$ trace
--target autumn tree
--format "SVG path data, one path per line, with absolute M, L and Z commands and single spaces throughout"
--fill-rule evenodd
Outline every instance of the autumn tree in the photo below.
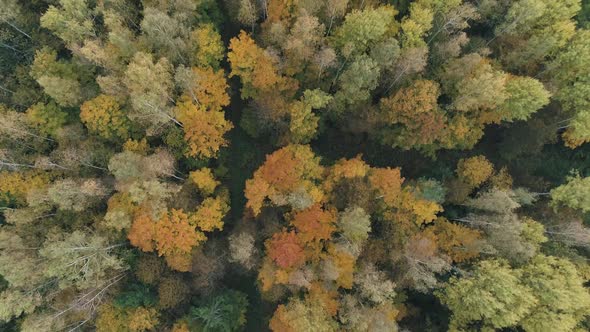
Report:
M 130 124 L 124 111 L 120 109 L 120 105 L 115 98 L 107 95 L 99 95 L 99 96 L 84 103 L 80 108 L 80 118 L 91 131 L 106 139 L 125 139 L 128 137 Z
M 461 159 L 457 165 L 457 170 L 456 170 L 458 177 L 471 186 L 476 187 L 480 185 L 488 179 L 492 175 L 493 169 L 493 165 L 483 156 L 476 156 L 469 158 L 465 159 Z
M 207 110 L 202 107 L 195 104 L 187 98 L 185 98 L 178 102 L 174 111 L 178 119 L 182 124 L 185 135 L 185 139 L 189 146 L 189 155 L 201 158 L 208 158 L 215 157 L 221 147 L 227 146 L 228 142 L 224 139 L 224 134 L 234 127 L 229 121 L 225 120 L 223 112 L 212 110 Z
M 437 100 L 440 94 L 440 89 L 438 83 L 431 81 L 423 81 L 419 80 L 413 82 L 411 86 L 399 90 L 391 97 L 382 99 L 380 108 L 384 124 L 388 125 L 381 135 L 384 143 L 405 148 L 403 149 L 426 147 L 435 144 L 442 134 L 446 121 L 445 116 L 437 104 Z

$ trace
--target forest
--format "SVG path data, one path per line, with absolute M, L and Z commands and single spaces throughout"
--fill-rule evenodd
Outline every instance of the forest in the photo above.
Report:
M 0 332 L 53 332 L 242 332 L 397 332 L 439 331 L 590 332 L 590 0 L 0 0 Z

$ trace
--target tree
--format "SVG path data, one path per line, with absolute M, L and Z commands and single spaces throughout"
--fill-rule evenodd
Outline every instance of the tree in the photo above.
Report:
M 387 127 L 381 135 L 384 143 L 400 147 L 406 149 L 434 144 L 442 136 L 445 124 L 446 118 L 444 114 L 438 106 L 437 101 L 440 94 L 440 90 L 439 86 L 436 82 L 424 80 L 415 80 L 409 87 L 400 89 L 392 96 L 381 99 L 380 108 L 383 120 L 383 122 Z
M 276 205 L 283 205 L 287 203 L 284 199 L 287 195 L 300 189 L 306 192 L 311 197 L 314 202 L 319 202 L 321 192 L 314 182 L 320 179 L 323 169 L 319 163 L 319 158 L 315 156 L 309 146 L 303 145 L 289 145 L 274 152 L 266 157 L 266 161 L 254 174 L 252 179 L 246 181 L 245 195 L 248 201 L 245 205 L 252 210 L 256 216 L 259 214 L 266 198 L 270 198 Z
M 129 92 L 132 107 L 132 111 L 128 115 L 130 119 L 147 126 L 158 126 L 171 121 L 178 124 L 178 121 L 171 116 L 168 105 L 171 97 L 171 90 L 173 85 L 172 76 L 172 67 L 166 58 L 161 58 L 155 63 L 152 55 L 147 53 L 139 52 L 134 55 L 132 60 L 127 67 L 123 81 Z
M 223 112 L 211 110 L 206 110 L 184 97 L 177 105 L 174 111 L 179 121 L 182 123 L 185 134 L 185 139 L 189 146 L 189 155 L 202 158 L 208 158 L 215 157 L 221 147 L 226 146 L 228 143 L 223 136 L 234 126 L 229 121 L 225 120 Z
M 506 83 L 506 92 L 508 96 L 500 108 L 504 114 L 503 120 L 507 121 L 520 120 L 528 120 L 532 114 L 548 104 L 549 102 L 550 93 L 546 90 L 541 82 L 535 79 L 526 77 L 514 77 L 510 76 Z
M 296 233 L 292 231 L 293 232 L 286 232 L 276 233 L 268 240 L 265 243 L 267 254 L 279 267 L 284 268 L 298 267 L 304 263 L 305 258 L 301 242 Z
M 169 15 L 165 8 L 161 9 L 149 6 L 145 8 L 143 12 L 143 18 L 141 22 L 142 39 L 154 53 L 175 63 L 181 61 L 186 62 L 186 56 L 188 28 L 179 15 Z M 190 12 L 189 8 L 186 12 Z
M 296 228 L 297 232 L 298 238 L 305 243 L 307 242 L 316 241 L 329 240 L 336 229 L 334 222 L 336 218 L 336 214 L 335 211 L 322 209 L 318 203 L 305 210 L 295 213 L 290 223 Z
M 189 177 L 190 179 L 204 196 L 208 196 L 213 194 L 217 186 L 219 186 L 220 182 L 216 180 L 210 168 L 202 168 L 198 170 L 190 172 Z
M 34 61 L 31 67 L 31 74 L 36 80 L 38 84 L 42 86 L 46 94 L 50 96 L 61 106 L 77 106 L 85 97 L 90 97 L 94 94 L 94 90 L 91 84 L 89 74 L 91 74 L 88 69 L 74 62 L 70 62 L 63 60 L 58 60 L 57 52 L 46 47 L 36 51 Z M 89 83 L 85 86 L 81 83 Z
M 362 208 L 358 207 L 348 208 L 340 214 L 337 225 L 345 238 L 352 243 L 360 248 L 368 238 L 371 230 L 371 224 L 370 215 L 365 212 Z
M 211 67 L 217 70 L 220 66 L 220 61 L 224 58 L 225 52 L 225 48 L 219 33 L 212 24 L 203 24 L 192 31 L 190 37 L 193 41 L 194 49 L 191 54 L 192 64 L 199 67 Z
M 27 114 L 27 120 L 36 130 L 45 135 L 55 136 L 57 130 L 63 126 L 67 121 L 67 113 L 61 110 L 61 109 L 54 101 L 47 104 L 39 103 L 32 105 L 26 112 Z
M 582 178 L 577 174 L 566 178 L 566 183 L 551 190 L 550 194 L 552 199 L 551 204 L 555 207 L 561 205 L 565 205 L 575 209 L 579 209 L 586 212 L 590 211 L 589 191 L 590 189 L 590 177 Z
M 156 181 L 154 178 L 174 175 L 174 159 L 172 155 L 165 150 L 159 150 L 148 157 L 132 151 L 126 151 L 113 155 L 109 161 L 108 169 L 122 185 L 141 180 L 146 181 Z
M 248 305 L 248 300 L 246 295 L 242 292 L 231 290 L 227 290 L 222 293 L 210 298 L 200 306 L 192 309 L 190 314 L 190 318 L 201 322 L 204 330 L 213 332 L 218 331 L 237 331 L 245 325 L 246 321 L 246 312 Z
M 452 277 L 447 284 L 444 289 L 435 293 L 440 299 L 452 312 L 450 328 L 459 330 L 469 328 L 470 324 L 481 322 L 484 328 L 498 329 L 515 326 L 529 314 L 531 310 L 538 302 L 529 287 L 520 283 L 521 272 L 513 269 L 500 261 L 490 260 L 478 263 L 471 275 L 462 278 Z
M 189 218 L 191 223 L 196 226 L 201 230 L 207 232 L 211 232 L 215 230 L 222 230 L 224 224 L 223 219 L 229 208 L 226 202 L 220 196 L 213 198 L 209 197 L 204 200 L 195 212 L 191 214 Z
M 47 268 L 45 269 L 44 274 L 47 278 L 57 278 L 60 288 L 64 289 L 73 285 L 81 289 L 85 289 L 93 287 L 98 287 L 104 283 L 110 283 L 113 273 L 124 271 L 124 263 L 112 252 L 121 245 L 113 244 L 109 244 L 106 238 L 96 234 L 87 234 L 80 231 L 76 231 L 72 233 L 50 233 L 42 248 L 39 251 L 40 256 L 48 260 Z
M 359 56 L 346 68 L 338 79 L 339 89 L 334 95 L 334 99 L 330 105 L 330 109 L 337 115 L 341 115 L 343 112 L 369 100 L 371 96 L 371 92 L 378 86 L 378 79 L 380 74 L 380 70 L 377 63 L 367 55 L 363 54 Z
M 408 239 L 404 249 L 405 267 L 406 271 L 403 280 L 408 286 L 421 292 L 427 292 L 438 285 L 438 281 L 436 275 L 449 271 L 451 267 L 447 258 L 439 253 L 436 241 L 428 236 L 418 234 Z
M 537 331 L 548 328 L 554 331 L 573 331 L 583 319 L 589 315 L 590 305 L 590 292 L 583 286 L 584 280 L 580 275 L 573 264 L 565 259 L 557 257 L 538 255 L 531 262 L 522 269 L 522 283 L 531 288 L 538 301 L 531 311 L 520 323 L 525 331 Z
M 355 56 L 363 53 L 373 45 L 389 36 L 395 35 L 399 27 L 395 18 L 398 12 L 391 6 L 380 6 L 376 8 L 369 7 L 363 10 L 354 10 L 346 15 L 343 24 L 334 32 L 334 44 L 342 53 L 347 58 L 350 56 Z
M 241 232 L 232 234 L 229 238 L 229 248 L 231 256 L 230 261 L 237 262 L 243 266 L 247 269 L 251 269 L 256 261 L 258 250 L 255 245 L 255 239 L 253 235 L 249 233 L 245 232 Z
M 64 210 L 72 210 L 77 212 L 81 212 L 93 205 L 107 194 L 107 190 L 101 182 L 95 179 L 77 180 L 69 179 L 59 180 L 50 185 L 47 190 L 47 200 Z
M 159 306 L 164 309 L 172 309 L 184 303 L 188 298 L 190 288 L 182 278 L 178 276 L 171 276 L 163 279 L 160 283 L 158 287 Z
M 86 0 L 59 0 L 60 8 L 50 5 L 47 11 L 41 18 L 41 26 L 52 31 L 68 44 L 74 44 L 81 43 L 84 39 L 95 36 L 95 31 L 93 25 L 94 14 L 92 9 L 89 8 Z
M 16 290 L 8 289 L 0 293 L 0 321 L 8 322 L 15 317 L 19 317 L 23 314 L 30 314 L 34 312 L 35 308 L 41 304 L 41 300 L 39 294 L 30 294 Z
M 219 70 L 215 71 L 209 67 L 204 68 L 194 67 L 191 70 L 184 67 L 178 67 L 175 78 L 178 83 L 183 86 L 186 91 L 185 93 L 192 98 L 195 103 L 207 110 L 216 111 L 220 111 L 225 106 L 229 105 L 230 100 L 226 91 L 228 87 L 223 70 Z
M 116 139 L 120 139 L 124 140 L 128 137 L 130 124 L 124 111 L 120 109 L 120 105 L 114 97 L 106 95 L 100 95 L 95 98 L 84 102 L 80 108 L 80 118 L 90 131 L 96 133 L 100 136 L 108 140 Z
M 566 131 L 562 135 L 565 142 L 565 145 L 571 148 L 575 148 L 585 143 L 590 141 L 590 110 L 581 110 L 574 115 L 569 124 Z
M 473 187 L 477 187 L 487 180 L 493 173 L 493 165 L 483 156 L 476 156 L 469 158 L 460 160 L 457 165 L 457 170 L 456 170 L 458 177 L 466 183 Z
M 562 47 L 567 45 L 568 40 L 575 34 L 575 24 L 572 19 L 580 9 L 580 0 L 568 0 L 557 3 L 545 0 L 522 0 L 512 2 L 507 12 L 503 17 L 501 24 L 497 24 L 495 33 L 502 43 L 508 46 L 501 56 L 504 63 L 511 69 L 525 69 L 534 68 L 548 55 L 553 54 Z
M 291 298 L 286 305 L 279 305 L 270 321 L 270 329 L 275 332 L 282 331 L 289 331 L 300 332 L 312 330 L 326 332 L 337 330 L 337 325 L 334 319 L 327 313 L 322 304 L 314 301 L 302 300 L 295 298 Z
M 228 60 L 232 69 L 230 77 L 239 76 L 242 83 L 241 93 L 242 99 L 262 97 L 266 93 L 270 93 L 275 99 L 278 94 L 290 95 L 296 87 L 296 82 L 280 75 L 273 58 L 261 48 L 257 46 L 254 40 L 246 32 L 241 31 L 239 36 L 231 39 L 229 47 Z
M 358 289 L 362 297 L 367 299 L 376 304 L 386 303 L 392 300 L 396 297 L 395 285 L 384 272 L 377 269 L 374 265 L 369 263 L 364 265 L 355 273 L 354 282 Z

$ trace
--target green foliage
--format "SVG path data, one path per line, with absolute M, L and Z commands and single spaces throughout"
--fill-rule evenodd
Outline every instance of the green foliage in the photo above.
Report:
M 40 132 L 44 134 L 53 136 L 56 132 L 59 129 L 66 123 L 68 114 L 61 109 L 58 105 L 53 102 L 47 103 L 49 104 L 38 103 L 30 107 L 27 111 L 27 119 L 31 125 L 37 129 Z
M 199 306 L 194 308 L 190 311 L 190 319 L 198 321 L 201 324 L 203 331 L 210 332 L 238 331 L 243 327 L 246 322 L 245 314 L 248 306 L 248 300 L 246 295 L 241 292 L 233 290 L 227 290 L 219 294 L 211 297 L 208 301 L 204 302 Z
M 30 332 L 81 330 L 135 332 L 244 331 L 481 331 L 504 330 L 576 332 L 590 329 L 589 259 L 590 237 L 590 36 L 587 0 L 390 0 L 263 1 L 245 0 L 2 0 L 0 12 L 0 330 Z M 247 31 L 236 31 L 238 21 Z
M 157 295 L 155 291 L 149 287 L 141 284 L 131 284 L 128 289 L 121 291 L 113 302 L 114 305 L 120 308 L 154 307 L 157 302 Z
M 450 279 L 448 285 L 441 291 L 436 294 L 445 305 L 449 307 L 452 312 L 450 328 L 459 330 L 467 328 L 473 323 L 481 322 L 484 328 L 498 329 L 513 326 L 526 317 L 538 301 L 531 292 L 530 288 L 520 283 L 521 273 L 511 269 L 507 264 L 497 261 L 481 261 L 469 277 L 459 278 L 454 277 Z
M 579 209 L 585 212 L 590 211 L 590 177 L 581 178 L 579 174 L 577 174 L 568 177 L 566 183 L 552 190 L 551 193 L 552 203 L 554 207 L 561 205 L 568 206 L 575 209 Z

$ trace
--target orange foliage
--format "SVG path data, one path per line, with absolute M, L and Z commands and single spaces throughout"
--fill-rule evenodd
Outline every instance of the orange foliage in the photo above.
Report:
M 128 238 L 133 246 L 135 246 L 146 252 L 150 252 L 154 250 L 153 238 L 155 231 L 155 225 L 154 221 L 150 218 L 149 213 L 139 212 L 135 217 L 132 225 L 130 229 L 128 234 Z
M 438 218 L 433 227 L 429 227 L 427 231 L 432 233 L 434 237 L 436 237 L 439 248 L 448 255 L 449 255 L 454 262 L 462 262 L 478 256 L 479 252 L 476 245 L 481 237 L 481 233 L 476 230 L 452 223 L 443 218 Z
M 207 111 L 193 103 L 188 97 L 184 96 L 177 104 L 175 111 L 178 120 L 182 123 L 185 134 L 185 138 L 189 147 L 189 155 L 204 158 L 208 158 L 215 157 L 221 147 L 229 145 L 223 136 L 233 127 L 232 123 L 226 120 L 223 112 L 215 111 Z
M 226 91 L 228 87 L 223 70 L 214 71 L 211 67 L 203 68 L 194 67 L 192 70 L 196 78 L 195 86 L 192 90 L 192 94 L 195 96 L 201 106 L 202 105 L 207 111 L 220 111 L 225 106 L 229 105 L 230 99 Z
M 230 62 L 232 69 L 230 77 L 239 76 L 243 85 L 241 92 L 243 99 L 252 97 L 257 98 L 269 93 L 273 95 L 273 99 L 281 99 L 276 93 L 285 93 L 291 96 L 297 89 L 297 81 L 293 79 L 281 76 L 278 72 L 274 59 L 265 52 L 265 50 L 257 46 L 254 40 L 246 32 L 241 31 L 239 36 L 231 39 L 229 47 L 228 60 Z
M 383 115 L 383 119 L 389 124 L 402 124 L 404 128 L 401 133 L 397 133 L 397 137 L 395 139 L 402 148 L 410 148 L 416 145 L 420 145 L 431 144 L 443 134 L 446 120 L 444 114 L 438 109 L 437 100 L 440 94 L 440 89 L 437 82 L 426 80 L 415 80 L 410 87 L 399 89 L 396 94 L 388 98 L 382 99 L 380 105 Z
M 318 192 L 317 188 L 313 182 L 321 177 L 323 169 L 319 164 L 319 160 L 308 146 L 300 145 L 289 145 L 274 152 L 266 157 L 266 161 L 254 174 L 253 179 L 246 181 L 245 195 L 248 200 L 246 206 L 252 209 L 256 216 L 259 212 L 265 198 L 277 194 L 287 194 L 299 188 L 303 188 L 315 198 L 321 197 Z
M 191 225 L 195 226 L 206 232 L 210 232 L 214 230 L 223 230 L 223 218 L 228 209 L 227 205 L 220 196 L 215 198 L 208 198 L 203 201 L 196 212 L 192 213 L 189 218 Z
M 370 182 L 374 188 L 376 188 L 386 204 L 389 206 L 394 206 L 401 192 L 401 186 L 404 180 L 401 176 L 400 168 L 393 168 L 395 169 L 389 168 L 372 168 L 369 177 Z
M 205 236 L 202 232 L 195 230 L 194 226 L 189 221 L 189 216 L 181 210 L 172 209 L 169 213 L 163 214 L 162 218 L 156 223 L 154 235 L 154 239 L 156 243 L 159 255 L 169 255 L 181 253 L 190 253 L 195 246 L 206 240 Z
M 305 243 L 306 242 L 326 240 L 330 239 L 332 234 L 336 229 L 334 222 L 336 219 L 336 211 L 332 210 L 323 210 L 319 204 L 316 204 L 311 207 L 295 214 L 291 223 L 297 230 L 299 238 Z
M 305 259 L 303 248 L 301 247 L 300 242 L 295 232 L 284 232 L 274 234 L 273 237 L 265 242 L 268 256 L 281 268 L 289 268 L 299 266 L 304 263 Z
M 308 296 L 311 301 L 315 301 L 320 303 L 323 308 L 332 316 L 334 316 L 337 314 L 339 307 L 338 296 L 338 292 L 335 290 L 328 290 L 323 287 L 320 282 L 315 282 L 311 285 Z
M 325 182 L 324 183 L 324 187 L 329 191 L 331 190 L 335 183 L 342 179 L 348 179 L 358 177 L 365 177 L 371 168 L 362 160 L 361 155 L 359 155 L 352 159 L 341 159 L 329 169 L 329 173 Z
M 246 181 L 245 192 L 244 191 L 245 196 L 248 200 L 246 206 L 251 209 L 255 216 L 259 214 L 262 208 L 263 203 L 265 199 L 269 194 L 271 190 L 270 185 L 262 179 L 254 177 L 254 179 L 250 179 Z
M 277 307 L 269 323 L 269 327 L 271 331 L 276 332 L 300 332 L 293 329 L 289 323 L 290 318 L 287 312 L 287 308 L 282 304 Z

